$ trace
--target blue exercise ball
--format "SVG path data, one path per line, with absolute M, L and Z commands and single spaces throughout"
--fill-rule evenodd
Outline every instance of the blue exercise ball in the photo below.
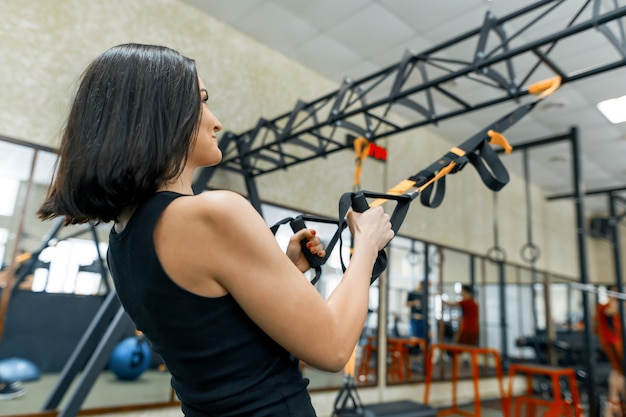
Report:
M 31 361 L 24 358 L 12 357 L 4 360 L 0 360 L 0 380 L 12 382 L 19 381 L 32 381 L 40 379 L 40 372 L 37 366 Z
M 147 370 L 151 362 L 151 349 L 148 342 L 142 337 L 131 336 L 121 341 L 114 349 L 108 363 L 108 368 L 121 380 L 131 381 L 137 379 L 143 372 Z

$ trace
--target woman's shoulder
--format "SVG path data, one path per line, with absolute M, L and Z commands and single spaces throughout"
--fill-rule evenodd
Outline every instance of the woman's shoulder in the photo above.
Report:
M 176 208 L 183 210 L 203 212 L 210 210 L 218 211 L 226 209 L 230 207 L 236 207 L 243 204 L 250 204 L 243 196 L 235 192 L 224 190 L 216 190 L 214 191 L 207 191 L 194 195 L 185 196 L 176 200 Z
M 171 205 L 171 210 L 183 218 L 190 220 L 220 222 L 232 220 L 236 220 L 238 216 L 248 216 L 256 213 L 247 199 L 235 192 L 224 190 L 217 190 L 215 191 L 206 191 L 199 194 L 176 199 Z

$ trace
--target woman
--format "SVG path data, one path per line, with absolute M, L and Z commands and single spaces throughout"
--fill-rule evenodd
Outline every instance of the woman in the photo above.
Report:
M 293 235 L 285 257 L 262 218 L 243 197 L 228 191 L 212 191 L 193 196 L 192 183 L 194 169 L 219 163 L 222 156 L 215 137 L 223 127 L 206 105 L 209 95 L 196 71 L 195 62 L 170 49 L 159 46 L 129 44 L 113 47 L 94 60 L 84 72 L 63 134 L 56 177 L 38 215 L 44 220 L 63 215 L 67 224 L 91 221 L 115 222 L 110 234 L 108 261 L 119 298 L 140 331 L 150 340 L 154 351 L 163 357 L 186 416 L 315 416 L 297 360 L 322 370 L 339 371 L 346 364 L 358 339 L 367 314 L 369 281 L 377 254 L 393 236 L 388 216 L 378 207 L 359 213 L 349 211 L 347 218 L 354 241 L 354 254 L 341 282 L 325 301 L 301 273 L 310 267 L 300 249 L 300 241 L 307 238 L 309 251 L 324 257 L 323 246 L 313 230 L 304 229 Z

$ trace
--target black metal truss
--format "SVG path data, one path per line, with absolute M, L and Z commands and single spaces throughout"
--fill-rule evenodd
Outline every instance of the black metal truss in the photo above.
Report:
M 626 184 L 625 186 L 613 187 L 599 189 L 589 190 L 584 193 L 585 196 L 597 195 L 602 194 L 610 195 L 612 194 L 626 191 Z M 576 198 L 575 194 L 569 193 L 565 193 L 563 194 L 557 194 L 546 197 L 547 200 L 553 200 L 569 198 Z M 626 201 L 625 199 L 617 196 L 621 201 Z
M 245 175 L 250 194 L 256 194 L 254 177 L 328 155 L 351 147 L 345 136 L 362 136 L 372 141 L 408 130 L 431 124 L 529 95 L 526 85 L 539 76 L 546 78 L 545 74 L 562 76 L 562 83 L 568 83 L 626 65 L 626 41 L 621 17 L 626 16 L 626 6 L 619 7 L 617 1 L 587 0 L 571 13 L 571 18 L 551 34 L 532 41 L 521 41 L 533 38 L 533 33 L 543 21 L 551 28 L 557 25 L 551 18 L 558 9 L 571 6 L 576 0 L 542 0 L 499 19 L 489 11 L 481 27 L 466 33 L 440 45 L 416 54 L 407 51 L 399 63 L 358 80 L 345 79 L 338 90 L 311 102 L 298 101 L 291 111 L 271 120 L 260 118 L 253 129 L 240 134 L 225 131 L 219 143 L 224 157 L 219 166 L 203 169 L 193 186 L 196 193 L 206 188 L 215 170 L 223 169 Z M 615 48 L 615 59 L 610 62 L 588 62 L 585 68 L 563 68 L 551 58 L 551 53 L 568 38 L 593 29 L 602 34 Z M 471 83 L 491 93 L 489 98 L 477 102 L 469 92 L 466 98 L 449 87 L 456 82 Z M 395 111 L 409 116 L 403 124 L 393 117 Z M 452 59 L 448 57 L 459 55 L 459 51 L 467 54 L 467 59 Z M 584 15 L 592 16 L 580 22 Z

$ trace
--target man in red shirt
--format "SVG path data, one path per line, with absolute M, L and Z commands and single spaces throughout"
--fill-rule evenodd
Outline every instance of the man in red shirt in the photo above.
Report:
M 462 285 L 461 294 L 462 299 L 457 302 L 450 302 L 444 301 L 444 304 L 451 306 L 460 307 L 462 311 L 462 319 L 454 341 L 459 344 L 473 345 L 477 346 L 479 343 L 479 307 L 474 298 L 473 289 L 470 285 Z

